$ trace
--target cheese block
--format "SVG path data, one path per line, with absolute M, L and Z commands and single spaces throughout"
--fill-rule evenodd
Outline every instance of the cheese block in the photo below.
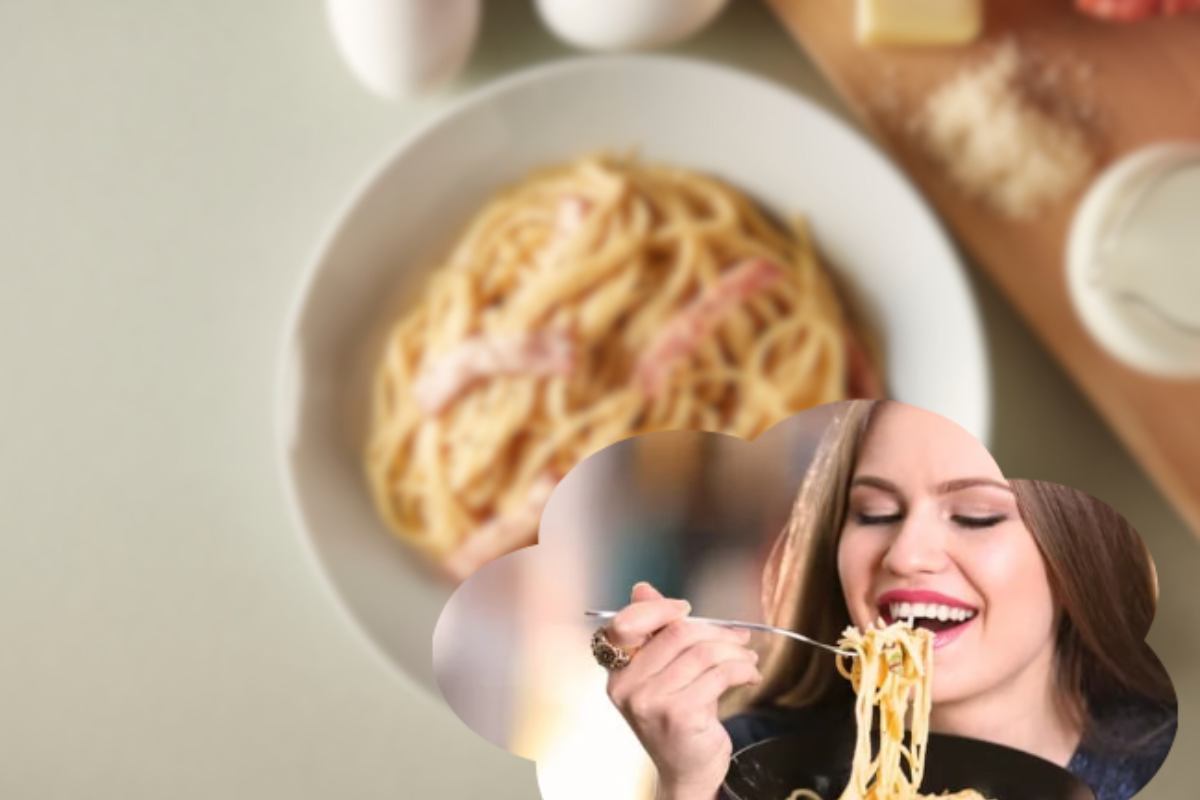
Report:
M 858 41 L 868 44 L 892 44 L 925 45 L 966 43 L 978 37 L 983 27 L 983 0 L 858 0 L 856 25 Z

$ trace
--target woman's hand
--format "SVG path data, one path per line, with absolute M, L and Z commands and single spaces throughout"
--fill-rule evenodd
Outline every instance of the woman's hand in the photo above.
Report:
M 627 667 L 609 673 L 608 694 L 630 725 L 659 770 L 659 800 L 711 800 L 719 790 L 732 754 L 732 743 L 718 716 L 718 699 L 730 688 L 763 680 L 757 668 L 757 654 L 748 648 L 749 632 L 685 621 L 690 609 L 686 601 L 667 599 L 647 583 L 640 583 L 633 588 L 632 602 L 618 613 L 607 628 L 607 639 L 614 645 L 635 653 Z

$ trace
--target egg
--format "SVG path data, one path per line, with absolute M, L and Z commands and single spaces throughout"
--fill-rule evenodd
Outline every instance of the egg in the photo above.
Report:
M 326 0 L 328 22 L 338 50 L 357 78 L 371 91 L 385 98 L 396 99 L 432 90 L 453 78 L 467 61 L 476 40 L 481 12 L 481 0 Z
M 537 0 L 537 8 L 544 22 L 557 36 L 571 44 L 589 50 L 617 50 L 642 49 L 670 45 L 692 36 L 712 20 L 726 5 L 727 0 Z

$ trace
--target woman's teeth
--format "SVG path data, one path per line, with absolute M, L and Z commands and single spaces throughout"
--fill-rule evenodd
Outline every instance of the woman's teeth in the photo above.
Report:
M 940 604 L 922 603 L 891 603 L 888 608 L 892 620 L 915 619 L 927 619 L 931 620 L 961 622 L 968 620 L 975 616 L 976 612 L 972 610 Z

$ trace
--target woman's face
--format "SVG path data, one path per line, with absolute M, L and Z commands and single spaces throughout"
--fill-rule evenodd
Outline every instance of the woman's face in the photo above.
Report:
M 838 568 L 851 620 L 861 629 L 880 617 L 887 622 L 912 616 L 917 625 L 935 631 L 934 703 L 948 703 L 980 696 L 1007 687 L 1045 688 L 1051 674 L 1056 612 L 1040 552 L 1018 513 L 1014 496 L 987 450 L 965 431 L 935 414 L 899 404 L 888 404 L 877 414 L 866 437 L 852 479 L 847 513 L 838 548 Z

